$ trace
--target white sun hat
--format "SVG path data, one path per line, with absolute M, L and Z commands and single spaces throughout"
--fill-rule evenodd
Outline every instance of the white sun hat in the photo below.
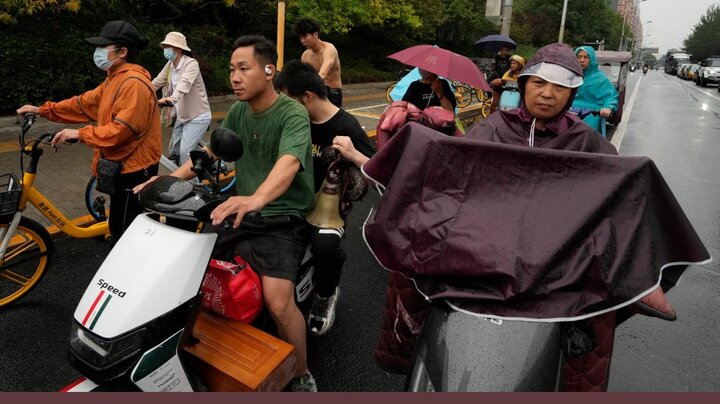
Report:
M 166 46 L 171 46 L 188 51 L 192 51 L 187 45 L 186 37 L 182 33 L 178 32 L 169 32 L 166 36 L 164 40 L 160 44 L 161 47 Z

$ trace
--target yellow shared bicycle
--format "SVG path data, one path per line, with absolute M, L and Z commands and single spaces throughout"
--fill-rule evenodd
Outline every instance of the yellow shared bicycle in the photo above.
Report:
M 31 291 L 39 283 L 49 267 L 54 247 L 51 235 L 40 223 L 22 215 L 28 203 L 32 204 L 60 230 L 72 237 L 78 238 L 109 237 L 109 228 L 106 221 L 94 224 L 88 227 L 80 227 L 76 225 L 61 212 L 34 185 L 40 158 L 43 153 L 42 144 L 50 144 L 54 133 L 45 134 L 26 143 L 25 136 L 36 119 L 33 114 L 26 114 L 22 123 L 20 138 L 20 162 L 23 169 L 23 155 L 30 156 L 30 161 L 23 173 L 21 182 L 11 173 L 0 176 L 0 308 L 16 301 Z

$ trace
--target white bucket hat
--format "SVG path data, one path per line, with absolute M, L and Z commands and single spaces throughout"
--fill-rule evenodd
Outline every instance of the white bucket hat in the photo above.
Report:
M 186 37 L 182 33 L 178 32 L 169 32 L 166 36 L 164 40 L 160 44 L 160 46 L 171 46 L 188 51 L 192 51 L 187 45 Z

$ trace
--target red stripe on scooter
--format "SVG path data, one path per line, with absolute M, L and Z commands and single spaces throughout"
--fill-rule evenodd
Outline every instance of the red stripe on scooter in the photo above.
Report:
M 68 392 L 80 384 L 84 382 L 89 379 L 83 377 L 78 379 L 61 390 L 59 391 L 61 392 Z
M 95 308 L 101 299 L 104 294 L 104 290 L 101 290 L 99 294 L 90 308 L 85 317 L 83 320 L 82 325 L 85 326 Z

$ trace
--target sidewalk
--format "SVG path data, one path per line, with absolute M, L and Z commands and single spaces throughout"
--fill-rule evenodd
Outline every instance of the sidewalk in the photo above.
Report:
M 76 144 L 62 147 L 54 153 L 52 147 L 46 146 L 40 162 L 35 185 L 69 220 L 84 218 L 88 215 L 84 200 L 85 189 L 91 174 L 92 149 L 84 145 Z M 343 91 L 345 109 L 361 109 L 365 113 L 358 113 L 357 117 L 362 125 L 374 134 L 377 118 L 382 110 L 378 104 L 369 108 L 362 106 L 361 101 L 379 98 L 383 99 L 388 83 L 379 83 L 345 84 Z M 20 128 L 15 124 L 18 119 L 14 116 L 0 117 L 0 174 L 12 173 L 20 177 L 20 156 L 18 142 Z M 213 120 L 206 137 L 217 127 L 229 108 L 236 100 L 234 95 L 210 97 L 211 109 L 213 113 Z M 54 123 L 40 117 L 27 135 L 27 139 L 33 139 L 44 133 L 52 132 L 65 128 L 76 128 L 84 126 Z M 49 221 L 30 205 L 23 214 L 47 226 L 52 225 Z M 171 128 L 163 128 L 163 154 L 170 139 Z M 23 161 L 26 167 L 29 159 L 26 155 Z M 161 166 L 161 175 L 169 172 Z

